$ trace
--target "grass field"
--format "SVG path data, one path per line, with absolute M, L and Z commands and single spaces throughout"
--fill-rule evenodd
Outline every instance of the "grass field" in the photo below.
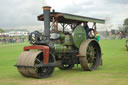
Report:
M 89 72 L 86 71 L 86 72 L 83 71 L 79 65 L 78 69 L 76 66 L 74 69 L 66 71 L 56 69 L 52 76 L 50 78 L 42 79 L 26 78 L 20 75 L 17 70 L 13 65 L 16 64 L 17 58 L 23 50 L 23 47 L 29 44 L 27 43 L 9 44 L 4 45 L 0 45 L 0 85 L 128 85 L 128 51 L 126 51 L 125 44 L 125 40 L 101 40 L 100 42 L 102 50 L 103 56 L 103 66 L 101 66 L 98 70 Z

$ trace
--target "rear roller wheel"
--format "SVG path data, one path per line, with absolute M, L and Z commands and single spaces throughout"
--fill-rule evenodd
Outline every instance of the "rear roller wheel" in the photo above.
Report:
M 88 71 L 95 70 L 100 66 L 101 62 L 101 50 L 99 45 L 97 41 L 95 40 L 89 39 L 91 40 L 87 40 L 83 41 L 80 47 L 79 52 L 81 56 L 79 58 L 81 66 L 83 69 Z
M 126 48 L 128 52 L 128 40 L 126 40 Z
M 48 67 L 50 66 L 46 67 L 35 67 L 39 64 L 43 64 L 43 52 L 39 51 L 26 51 L 24 52 L 19 56 L 17 64 L 17 68 L 18 70 L 21 74 L 22 75 L 26 77 L 30 77 L 41 78 L 45 78 L 51 76 L 52 72 L 53 74 L 54 68 L 55 67 Z M 50 62 L 54 61 L 53 60 L 50 56 L 49 61 Z

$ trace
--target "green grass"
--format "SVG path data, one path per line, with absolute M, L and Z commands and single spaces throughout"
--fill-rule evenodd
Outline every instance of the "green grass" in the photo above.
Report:
M 17 70 L 14 66 L 16 64 L 17 58 L 23 50 L 23 47 L 30 44 L 26 43 L 10 44 L 0 45 L 0 85 L 128 85 L 128 51 L 126 51 L 125 44 L 125 40 L 101 40 L 100 42 L 102 50 L 103 56 L 103 66 L 101 66 L 98 70 L 89 72 L 85 71 L 83 71 L 79 65 L 78 69 L 76 66 L 74 69 L 65 71 L 57 69 L 55 71 L 51 77 L 46 79 L 41 79 L 27 78 L 20 75 Z

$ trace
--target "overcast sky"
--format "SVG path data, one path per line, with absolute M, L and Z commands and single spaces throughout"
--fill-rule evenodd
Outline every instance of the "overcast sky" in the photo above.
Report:
M 80 15 L 97 18 L 107 19 L 111 19 L 111 23 L 116 24 L 122 24 L 124 19 L 127 17 L 128 17 L 128 0 L 0 0 L 0 27 L 3 28 L 26 28 L 26 27 L 31 29 L 32 28 L 36 28 L 41 29 L 42 25 L 43 27 L 42 22 L 37 21 L 37 16 L 41 14 L 43 12 L 42 7 L 43 6 L 49 5 L 50 6 L 57 11 L 68 13 L 70 13 Z

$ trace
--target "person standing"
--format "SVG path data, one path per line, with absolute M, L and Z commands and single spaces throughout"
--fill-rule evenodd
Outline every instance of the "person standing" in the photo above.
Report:
M 87 23 L 88 22 L 84 23 L 84 27 L 86 32 L 86 37 L 88 40 L 89 35 L 88 37 L 89 31 L 89 27 Z

